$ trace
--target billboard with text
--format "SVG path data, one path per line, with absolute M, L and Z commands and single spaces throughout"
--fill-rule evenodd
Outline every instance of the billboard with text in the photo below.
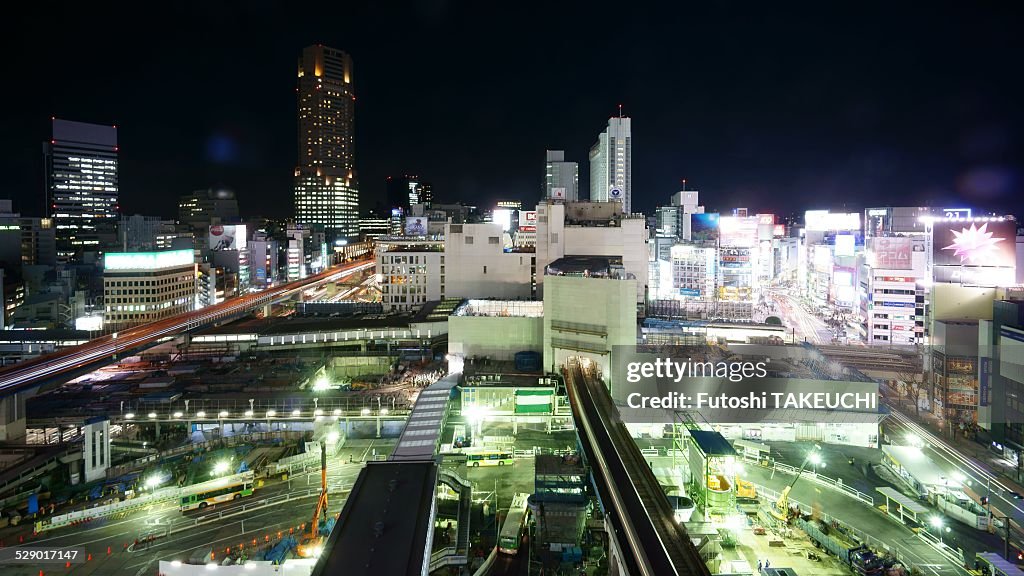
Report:
M 912 254 L 913 250 L 913 242 L 911 237 L 876 237 L 869 240 L 869 256 L 868 261 L 872 268 L 895 270 L 913 270 Z

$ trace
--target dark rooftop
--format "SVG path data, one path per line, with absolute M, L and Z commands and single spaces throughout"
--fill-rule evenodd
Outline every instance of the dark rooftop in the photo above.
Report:
M 368 462 L 357 479 L 326 545 L 322 556 L 312 572 L 312 576 L 351 575 L 381 576 L 418 575 L 423 573 L 426 548 L 432 530 L 430 517 L 437 479 L 437 468 L 433 461 L 410 462 Z
M 700 430 L 691 430 L 690 433 L 694 441 L 706 456 L 715 456 L 720 457 L 733 456 L 737 456 L 737 453 L 733 447 L 719 432 Z
M 545 275 L 581 275 L 601 277 L 612 275 L 613 269 L 622 269 L 622 258 L 617 256 L 565 256 L 550 263 L 545 269 Z

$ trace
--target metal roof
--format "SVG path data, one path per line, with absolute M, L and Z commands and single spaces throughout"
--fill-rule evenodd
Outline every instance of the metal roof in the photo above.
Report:
M 907 510 L 916 514 L 923 514 L 930 510 L 917 501 L 912 499 L 890 487 L 877 487 L 876 490 L 891 500 L 895 501 Z

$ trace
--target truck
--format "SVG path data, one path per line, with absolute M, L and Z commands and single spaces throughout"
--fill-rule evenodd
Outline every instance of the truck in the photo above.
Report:
M 832 527 L 820 521 L 800 518 L 797 523 L 811 538 L 819 547 L 834 555 L 860 576 L 880 576 L 884 571 L 884 560 L 866 546 L 850 540 L 837 528 Z

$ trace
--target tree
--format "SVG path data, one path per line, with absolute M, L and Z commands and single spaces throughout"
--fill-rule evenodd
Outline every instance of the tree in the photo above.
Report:
M 902 372 L 898 373 L 899 379 L 899 390 L 902 395 L 913 402 L 915 410 L 915 415 L 919 416 L 921 395 L 925 388 L 926 380 L 924 371 L 917 373 Z

